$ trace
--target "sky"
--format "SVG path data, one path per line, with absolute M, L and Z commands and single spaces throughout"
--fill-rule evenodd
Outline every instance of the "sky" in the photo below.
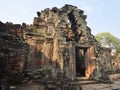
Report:
M 95 35 L 102 32 L 109 32 L 113 35 L 118 38 L 120 38 L 120 4 L 120 0 L 0 0 L 1 1 L 0 6 L 0 21 L 4 22 L 4 23 L 8 21 L 9 22 L 13 22 L 15 24 L 22 24 L 23 22 L 28 24 L 32 24 L 33 22 L 34 17 L 38 16 L 37 15 L 36 12 L 39 11 L 46 9 L 44 8 L 49 8 L 56 7 L 60 8 L 66 4 L 70 4 L 76 6 L 80 9 L 84 10 L 84 14 L 87 15 L 87 20 L 86 18 L 87 24 L 91 29 L 93 31 L 91 32 L 94 36 Z

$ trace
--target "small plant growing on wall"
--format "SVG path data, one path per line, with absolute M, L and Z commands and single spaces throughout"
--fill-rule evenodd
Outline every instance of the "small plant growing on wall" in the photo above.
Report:
M 37 28 L 34 24 L 33 28 L 33 32 L 37 32 Z

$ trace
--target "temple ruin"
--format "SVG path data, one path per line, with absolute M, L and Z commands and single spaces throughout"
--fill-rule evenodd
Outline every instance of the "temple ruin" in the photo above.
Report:
M 79 9 L 75 6 L 69 5 L 65 5 L 65 6 L 59 9 L 57 7 L 53 7 L 52 9 L 47 8 L 40 12 L 37 12 L 37 17 L 34 17 L 34 20 L 32 25 L 28 25 L 24 23 L 22 25 L 10 23 L 11 22 L 4 23 L 0 22 L 0 70 L 0 77 L 1 89 L 2 87 L 4 88 L 0 90 L 9 90 L 8 87 L 11 90 L 81 90 L 80 85 L 71 83 L 69 82 L 76 82 L 77 78 L 85 77 L 88 79 L 100 80 L 106 78 L 107 78 L 107 73 L 112 71 L 113 68 L 110 54 L 111 50 L 110 48 L 105 48 L 100 46 L 95 38 L 91 33 L 91 29 L 87 26 L 86 17 L 88 16 L 84 15 L 84 10 Z

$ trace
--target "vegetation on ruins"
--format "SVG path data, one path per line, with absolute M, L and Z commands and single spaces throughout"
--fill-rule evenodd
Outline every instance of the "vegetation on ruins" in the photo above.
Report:
M 5 89 L 7 88 L 11 88 L 11 86 L 15 86 L 15 90 L 72 90 L 81 90 L 81 83 L 77 83 L 81 80 L 79 78 L 85 77 L 87 79 L 96 80 L 108 83 L 112 83 L 108 76 L 112 72 L 119 69 L 114 69 L 116 66 L 116 64 L 113 65 L 110 54 L 111 50 L 110 48 L 102 47 L 100 46 L 95 38 L 91 33 L 91 29 L 87 26 L 86 17 L 83 10 L 79 9 L 75 6 L 70 5 L 66 5 L 59 9 L 55 7 L 51 9 L 47 8 L 40 12 L 37 12 L 37 17 L 35 17 L 32 25 L 21 24 L 23 25 L 8 23 L 0 23 L 0 66 L 0 90 L 14 90 L 12 89 Z M 111 46 L 116 49 L 118 48 L 117 38 L 108 33 L 103 34 L 101 35 L 100 33 L 101 39 L 98 34 L 98 40 L 102 45 L 106 45 Z
M 120 44 L 119 39 L 110 33 L 108 32 L 102 32 L 100 33 L 95 36 L 98 41 L 101 45 L 101 46 L 106 47 L 110 47 L 113 51 L 114 49 L 116 56 L 119 52 L 120 54 Z
M 37 32 L 37 28 L 34 24 L 33 29 L 34 30 L 32 31 Z

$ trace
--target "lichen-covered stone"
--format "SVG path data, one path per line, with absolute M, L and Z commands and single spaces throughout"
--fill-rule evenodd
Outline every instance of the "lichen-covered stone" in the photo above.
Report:
M 48 8 L 40 12 L 36 12 L 38 17 L 35 17 L 32 25 L 27 25 L 24 23 L 21 25 L 8 22 L 4 24 L 0 22 L 0 59 L 1 57 L 0 66 L 1 64 L 0 73 L 0 78 L 5 78 L 7 82 L 11 84 L 16 86 L 18 89 L 16 90 L 25 90 L 31 83 L 31 89 L 28 90 L 35 90 L 32 88 L 35 84 L 36 89 L 41 87 L 45 90 L 46 87 L 49 90 L 81 90 L 80 85 L 68 83 L 70 82 L 74 82 L 76 79 L 76 77 L 87 77 L 87 80 L 88 79 L 102 80 L 106 78 L 104 76 L 106 72 L 111 71 L 111 66 L 110 49 L 106 48 L 100 47 L 93 35 L 91 34 L 91 30 L 87 25 L 86 21 L 85 20 L 87 16 L 85 14 L 84 16 L 84 11 L 79 9 L 75 6 L 69 5 L 65 5 L 65 6 L 59 9 L 55 7 L 51 9 Z M 108 79 L 107 76 L 106 79 Z

